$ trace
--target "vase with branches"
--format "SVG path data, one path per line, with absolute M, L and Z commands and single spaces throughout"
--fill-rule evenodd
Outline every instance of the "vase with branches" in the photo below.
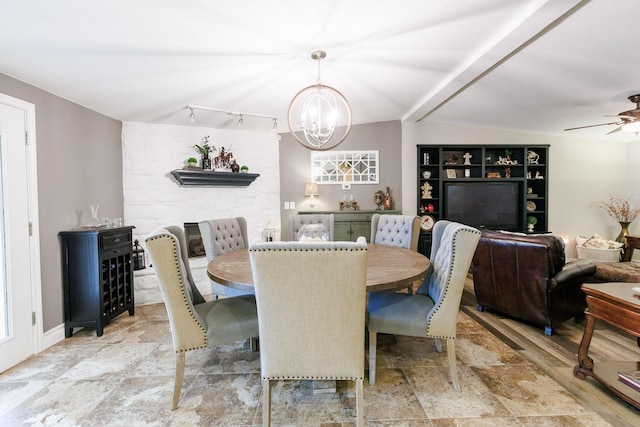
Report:
M 630 198 L 624 199 L 610 196 L 608 201 L 598 203 L 598 207 L 602 208 L 610 216 L 620 223 L 621 229 L 620 233 L 615 240 L 626 245 L 626 237 L 628 234 L 628 227 L 640 214 L 640 207 Z
M 203 137 L 201 144 L 194 144 L 194 149 L 200 154 L 201 158 L 202 166 L 205 171 L 211 169 L 211 158 L 210 156 L 211 152 L 216 150 L 215 146 L 209 144 L 209 138 L 208 134 L 207 136 Z

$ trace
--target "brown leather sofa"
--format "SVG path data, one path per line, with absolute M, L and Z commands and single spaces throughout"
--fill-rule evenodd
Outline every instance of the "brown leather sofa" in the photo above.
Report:
M 586 304 L 585 296 L 581 289 L 582 284 L 596 273 L 596 265 L 588 260 L 577 260 L 565 264 L 564 242 L 559 237 L 551 235 L 527 235 L 484 230 L 477 248 L 472 265 L 473 281 L 479 312 L 486 308 L 495 310 L 517 319 L 544 326 L 546 335 L 551 335 L 553 328 L 569 318 L 583 315 Z

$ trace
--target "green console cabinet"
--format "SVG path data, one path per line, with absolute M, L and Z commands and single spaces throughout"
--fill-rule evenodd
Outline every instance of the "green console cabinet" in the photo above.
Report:
M 297 214 L 334 214 L 334 239 L 337 241 L 356 241 L 358 237 L 363 236 L 370 242 L 371 228 L 371 219 L 374 214 L 383 214 L 396 215 L 401 214 L 401 211 L 395 210 L 372 210 L 368 211 L 302 211 Z

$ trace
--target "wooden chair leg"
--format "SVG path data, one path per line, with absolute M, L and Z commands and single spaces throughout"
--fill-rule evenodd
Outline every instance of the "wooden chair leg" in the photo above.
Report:
M 449 364 L 451 379 L 452 379 L 453 387 L 455 391 L 459 392 L 461 391 L 457 373 L 457 368 L 455 350 L 455 339 L 447 339 L 447 356 Z
M 171 410 L 175 410 L 178 405 L 181 393 L 181 389 L 183 381 L 184 372 L 185 364 L 185 352 L 176 352 L 176 367 L 175 376 L 174 389 Z
M 376 358 L 377 332 L 375 332 L 369 331 L 369 384 L 374 386 L 375 382 Z
M 269 427 L 270 425 L 271 408 L 270 407 L 271 394 L 270 385 L 270 379 L 262 379 L 263 395 L 263 416 L 262 414 L 263 422 L 263 427 Z
M 356 389 L 356 427 L 360 427 L 364 426 L 363 420 L 364 416 L 363 411 L 364 411 L 363 406 L 363 379 L 359 379 L 355 381 Z

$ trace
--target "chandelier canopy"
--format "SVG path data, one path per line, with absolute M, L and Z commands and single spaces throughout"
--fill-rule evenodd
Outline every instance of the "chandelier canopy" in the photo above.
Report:
M 316 84 L 300 90 L 293 98 L 288 109 L 287 118 L 290 131 L 296 140 L 306 148 L 319 151 L 328 150 L 335 147 L 344 141 L 350 132 L 352 121 L 350 105 L 342 93 L 332 87 L 322 84 L 320 76 L 320 61 L 327 56 L 325 51 L 319 50 L 311 53 L 311 58 L 318 61 L 318 78 Z

